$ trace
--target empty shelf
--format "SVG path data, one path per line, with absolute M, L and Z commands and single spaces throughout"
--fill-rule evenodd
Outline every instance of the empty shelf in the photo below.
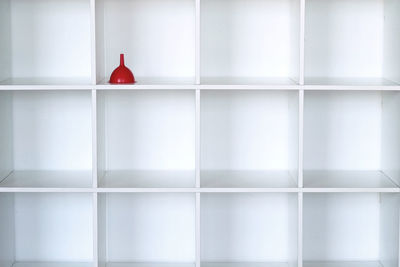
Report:
M 331 261 L 327 262 L 313 261 L 306 262 L 302 265 L 305 267 L 383 267 L 383 265 L 378 261 Z
M 173 263 L 167 262 L 169 263 L 149 262 L 109 262 L 105 265 L 108 267 L 193 267 L 196 265 L 193 263 Z
M 167 170 L 117 170 L 113 171 L 106 171 L 104 177 L 100 181 L 100 187 L 111 188 L 187 188 L 195 186 L 195 171 Z
M 201 265 L 203 267 L 286 267 L 291 266 L 286 262 L 202 262 Z M 296 261 L 296 264 L 293 264 L 293 267 L 298 265 Z
M 312 170 L 308 171 L 304 171 L 303 178 L 304 176 L 304 188 L 315 188 L 395 188 L 397 187 L 390 178 L 380 171 L 338 171 L 334 170 L 330 171 L 322 170 Z
M 21 78 L 11 78 L 4 80 L 0 82 L 0 85 L 87 85 L 91 83 L 91 80 L 89 76 L 89 78 L 81 77 L 64 77 L 60 78 L 52 77 L 25 77 Z
M 296 84 L 292 79 L 284 77 L 259 78 L 255 77 L 203 77 L 205 78 L 201 78 L 201 84 L 208 85 L 296 85 Z
M 264 171 L 242 170 L 235 171 L 227 170 L 205 170 L 201 172 L 201 186 L 205 188 L 221 188 L 225 187 L 232 188 L 292 188 L 297 187 L 296 179 L 292 177 L 288 171 Z
M 29 187 L 34 188 L 87 188 L 92 187 L 92 171 L 58 171 L 28 170 L 26 171 L 13 171 L 0 182 L 0 187 L 12 187 L 14 188 L 21 187 L 25 188 Z
M 14 267 L 93 267 L 93 263 L 91 262 L 16 262 L 11 266 Z
M 312 77 L 308 78 L 305 78 L 305 84 L 308 85 L 336 85 L 365 86 L 394 86 L 399 85 L 391 81 L 381 78 L 352 78 L 342 77 L 344 78 L 338 77 L 333 78 L 323 77 Z

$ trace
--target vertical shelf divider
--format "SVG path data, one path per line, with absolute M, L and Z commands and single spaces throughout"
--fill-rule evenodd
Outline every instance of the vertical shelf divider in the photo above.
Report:
M 303 186 L 303 158 L 304 140 L 303 136 L 304 130 L 304 91 L 302 88 L 298 91 L 299 103 L 299 127 L 298 132 L 299 136 L 298 145 L 298 185 L 299 189 L 298 198 L 298 267 L 303 267 L 303 194 L 302 190 Z M 304 85 L 305 75 L 305 0 L 300 0 L 300 20 L 299 53 L 299 85 L 302 86 Z
M 200 146 L 201 148 L 200 141 L 200 126 L 201 128 L 200 121 L 200 97 L 201 97 L 200 93 L 200 89 L 196 89 L 196 100 L 195 109 L 196 107 L 195 116 L 195 166 L 195 177 L 196 181 L 195 182 L 196 188 L 200 188 L 200 156 L 201 158 L 200 151 Z
M 95 4 L 95 0 L 90 0 L 90 23 L 91 43 L 91 81 L 92 85 L 96 85 L 97 81 L 96 80 L 97 75 L 96 74 L 96 20 L 95 13 L 96 15 Z
M 98 258 L 99 260 L 98 253 L 98 194 L 99 193 L 95 192 L 91 195 L 93 195 L 93 220 L 93 265 L 94 267 L 98 267 L 99 265 L 99 263 Z
M 200 37 L 201 23 L 201 0 L 195 0 L 195 80 L 196 84 L 201 84 L 200 69 L 201 64 L 200 59 L 201 35 Z
M 298 91 L 299 103 L 299 112 L 298 138 L 299 136 L 298 143 L 298 184 L 299 188 L 303 188 L 303 158 L 304 152 L 303 154 L 304 147 L 304 143 L 303 145 L 304 140 L 303 136 L 304 128 L 304 90 L 302 89 Z
M 303 192 L 298 192 L 298 267 L 302 267 L 303 265 Z
M 200 180 L 200 162 L 201 154 L 200 147 L 201 149 L 200 126 L 201 128 L 200 119 L 200 100 L 201 94 L 200 89 L 196 89 L 196 98 L 195 129 L 195 168 L 196 188 L 200 188 L 201 185 Z M 195 220 L 195 260 L 196 258 L 195 266 L 200 267 L 201 263 L 201 223 L 200 204 L 201 206 L 200 199 L 200 193 L 196 191 Z M 198 1 L 200 0 L 195 0 Z
M 96 56 L 96 11 L 95 0 L 90 0 L 90 23 L 91 57 L 91 83 L 94 87 L 91 91 L 91 103 L 92 105 L 91 109 L 92 113 L 91 115 L 92 123 L 92 187 L 96 189 L 98 185 L 97 182 L 97 93 L 95 87 L 97 83 Z M 93 266 L 98 267 L 98 212 L 98 193 L 95 191 L 93 194 L 92 202 L 93 208 L 93 250 Z
M 195 267 L 200 267 L 201 265 L 201 216 L 200 212 L 201 206 L 200 198 L 200 194 L 198 191 L 196 194 L 196 202 L 195 225 L 196 223 L 195 230 L 195 239 L 196 243 L 195 248 L 195 259 L 196 257 Z
M 299 0 L 300 2 L 300 33 L 299 40 L 300 44 L 299 47 L 300 51 L 299 56 L 300 54 L 299 64 L 300 62 L 299 71 L 299 83 L 301 86 L 304 85 L 305 69 L 305 0 Z
M 92 184 L 93 188 L 97 188 L 98 185 L 97 180 L 97 92 L 94 88 L 92 91 L 92 143 Z

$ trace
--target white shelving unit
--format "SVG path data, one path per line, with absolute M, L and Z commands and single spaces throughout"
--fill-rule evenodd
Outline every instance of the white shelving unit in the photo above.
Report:
M 0 267 L 400 267 L 400 0 L 38 0 L 0 0 Z M 132 85 L 112 85 L 108 83 L 110 73 L 117 66 L 120 53 L 125 53 L 125 62 L 134 72 L 137 83 Z

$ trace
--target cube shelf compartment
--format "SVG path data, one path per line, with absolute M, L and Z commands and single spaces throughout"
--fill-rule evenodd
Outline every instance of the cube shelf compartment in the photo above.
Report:
M 400 0 L 0 0 L 0 267 L 400 267 Z M 136 84 L 109 84 L 110 73 L 118 66 L 121 53 L 125 54 L 125 63 L 135 74 Z
M 296 84 L 299 80 L 299 58 L 300 2 L 296 0 L 272 1 L 248 0 L 201 0 L 201 52 L 201 72 L 201 83 L 210 84 Z
M 38 267 L 48 266 L 71 267 L 93 267 L 93 207 L 91 194 L 83 193 L 0 193 L 0 207 L 2 222 L 0 228 L 1 266 Z
M 400 129 L 398 121 L 400 117 L 400 94 L 397 92 L 385 91 L 352 92 L 346 91 L 330 92 L 306 91 L 304 105 L 304 187 L 344 187 L 397 188 L 400 182 L 399 172 L 400 146 L 397 145 L 400 134 Z
M 133 194 L 129 193 L 105 193 L 99 195 L 99 266 L 113 266 L 117 267 L 128 266 L 164 266 L 168 266 L 193 267 L 195 262 L 195 194 L 156 193 L 152 194 L 144 193 Z
M 201 196 L 201 265 L 206 267 L 229 266 L 276 266 L 297 266 L 298 259 L 297 252 L 297 228 L 298 224 L 297 209 L 297 193 L 238 193 L 230 194 L 206 193 Z
M 365 266 L 397 266 L 399 258 L 398 252 L 399 246 L 399 194 L 393 193 L 359 193 L 355 194 L 343 193 L 305 193 L 304 202 L 303 258 L 307 267 L 322 266 L 346 266 L 350 267 Z
M 41 85 L 54 84 L 91 84 L 91 53 L 90 0 L 57 0 L 53 1 L 41 0 L 0 0 L 0 34 L 2 38 L 0 45 L 0 84 L 7 85 L 16 85 L 20 84 L 31 85 L 37 84 Z
M 0 91 L 0 122 L 3 127 L 0 136 L 0 170 L 1 178 L 0 187 L 34 187 L 73 188 L 92 187 L 92 157 L 91 96 L 90 91 Z
M 131 68 L 138 81 L 145 80 L 147 84 L 180 83 L 194 83 L 195 79 L 195 0 L 116 0 L 98 0 L 96 4 L 97 78 L 99 83 L 107 83 L 110 75 L 114 68 L 119 65 L 119 53 L 125 52 L 125 63 Z
M 297 187 L 298 165 L 298 92 L 294 91 L 281 91 L 277 92 L 259 91 L 207 91 L 201 93 L 201 162 L 201 187 Z
M 99 156 L 98 161 L 99 187 L 195 187 L 195 95 L 193 91 L 186 90 L 182 91 L 112 91 L 98 92 L 98 146 Z
M 320 85 L 328 84 L 339 85 L 376 85 L 381 86 L 398 84 L 400 80 L 400 53 L 398 29 L 400 22 L 398 15 L 400 8 L 399 0 L 354 0 L 350 1 L 332 0 L 305 0 L 305 83 Z

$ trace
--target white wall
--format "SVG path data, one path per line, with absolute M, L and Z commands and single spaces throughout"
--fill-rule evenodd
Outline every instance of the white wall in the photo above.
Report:
M 338 0 L 306 0 L 305 49 L 305 77 L 381 77 L 383 69 L 383 27 L 384 23 L 383 4 L 383 0 L 350 0 L 346 1 Z
M 11 11 L 12 77 L 83 77 L 90 78 L 91 73 L 90 32 L 90 5 L 88 0 L 13 0 L 11 3 Z
M 92 194 L 72 193 L 45 193 L 41 194 L 35 193 L 21 193 L 15 195 L 15 225 L 16 261 L 93 261 L 93 229 L 92 198 Z
M 108 170 L 126 169 L 151 170 L 194 170 L 195 160 L 195 96 L 193 91 L 171 91 L 167 92 L 155 91 L 118 91 L 118 92 L 105 92 L 105 134 L 106 162 Z
M 243 169 L 256 170 L 276 169 L 286 170 L 294 165 L 289 163 L 292 153 L 296 154 L 297 146 L 289 147 L 289 137 L 293 135 L 288 132 L 295 128 L 291 126 L 295 121 L 294 116 L 298 116 L 298 112 L 290 112 L 294 107 L 289 98 L 296 92 L 228 91 L 203 91 L 201 95 L 201 168 L 207 170 L 239 170 Z
M 219 76 L 254 77 L 288 77 L 293 75 L 292 64 L 298 67 L 298 61 L 293 59 L 292 54 L 297 51 L 291 47 L 298 47 L 299 40 L 295 36 L 291 36 L 292 30 L 300 25 L 291 20 L 291 13 L 292 4 L 290 0 L 277 1 L 271 0 L 253 0 L 249 1 L 237 0 L 206 0 L 201 2 L 201 77 Z
M 160 194 L 107 194 L 107 206 L 106 213 L 107 227 L 106 231 L 107 239 L 107 260 L 111 262 L 125 262 L 129 261 L 138 262 L 195 262 L 195 198 L 194 194 L 172 194 L 162 193 Z
M 13 126 L 14 138 L 13 142 L 14 152 L 14 168 L 18 170 L 36 170 L 40 169 L 49 170 L 87 170 L 91 169 L 92 146 L 91 119 L 91 95 L 89 91 L 64 91 L 60 92 L 40 91 L 31 92 L 23 91 L 13 92 Z
M 381 166 L 381 146 L 382 100 L 380 92 L 346 92 L 340 91 L 328 92 L 308 91 L 305 93 L 304 112 L 304 169 L 323 169 L 330 170 L 334 169 L 343 170 L 378 170 Z
M 220 194 L 202 194 L 201 199 L 201 259 L 205 262 L 222 262 L 226 261 L 241 262 L 262 262 L 266 261 L 275 262 L 287 262 L 293 260 L 293 251 L 296 251 L 297 243 L 294 238 L 297 233 L 297 220 L 294 220 L 292 215 L 293 207 L 297 207 L 297 194 L 267 194 L 247 193 L 243 194 L 235 193 L 224 193 Z M 289 233 L 295 235 L 289 237 Z
M 303 250 L 303 257 L 305 261 L 372 261 L 379 260 L 380 232 L 380 199 L 379 194 L 373 193 L 359 193 L 355 194 L 341 193 L 309 193 L 304 195 Z

